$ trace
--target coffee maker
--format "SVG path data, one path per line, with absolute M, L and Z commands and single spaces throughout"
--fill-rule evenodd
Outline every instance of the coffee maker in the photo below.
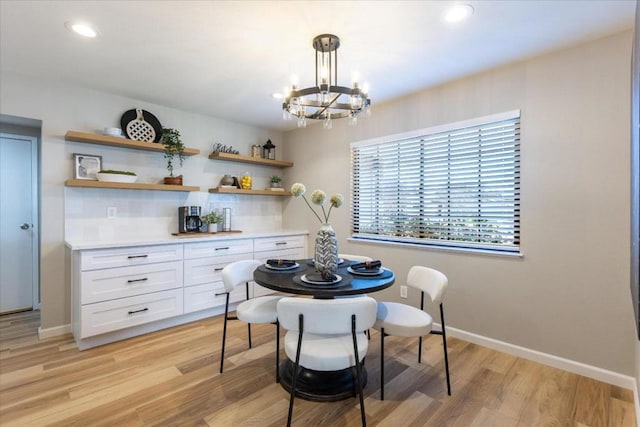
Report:
M 179 212 L 179 233 L 192 233 L 199 232 L 202 225 L 202 222 L 200 217 L 201 213 L 201 206 L 182 206 L 178 208 Z

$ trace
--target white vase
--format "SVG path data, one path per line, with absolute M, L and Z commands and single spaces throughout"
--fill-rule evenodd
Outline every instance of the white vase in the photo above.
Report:
M 208 224 L 208 232 L 211 233 L 216 233 L 218 228 L 218 224 L 216 223 L 212 223 Z
M 317 234 L 315 244 L 315 249 L 314 264 L 317 270 L 321 272 L 326 271 L 333 273 L 337 272 L 338 262 L 338 247 L 336 234 L 329 222 L 322 225 Z

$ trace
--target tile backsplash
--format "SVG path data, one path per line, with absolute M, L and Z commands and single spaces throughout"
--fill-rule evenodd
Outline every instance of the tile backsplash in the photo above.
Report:
M 203 213 L 224 208 L 231 208 L 231 229 L 249 232 L 282 231 L 282 210 L 284 198 L 273 196 L 256 196 L 217 194 L 202 192 L 182 193 L 178 192 L 77 188 L 67 187 L 65 191 L 65 239 L 71 241 L 107 241 L 146 238 L 164 238 L 178 231 L 178 206 L 201 205 Z M 115 217 L 108 218 L 109 211 L 113 212 L 115 207 Z

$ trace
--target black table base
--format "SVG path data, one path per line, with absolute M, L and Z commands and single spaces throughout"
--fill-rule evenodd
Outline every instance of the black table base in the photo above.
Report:
M 307 400 L 323 402 L 338 401 L 357 396 L 357 386 L 355 382 L 355 368 L 349 368 L 337 371 L 316 371 L 300 367 L 296 383 L 296 396 Z M 281 364 L 280 373 L 280 383 L 285 390 L 290 393 L 294 369 L 294 362 L 288 359 Z M 366 369 L 362 365 L 362 387 L 364 388 L 367 382 L 367 376 Z

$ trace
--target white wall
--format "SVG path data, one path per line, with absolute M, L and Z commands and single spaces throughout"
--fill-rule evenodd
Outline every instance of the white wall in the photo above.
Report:
M 340 252 L 360 253 L 379 258 L 396 271 L 400 284 L 412 264 L 433 266 L 448 275 L 450 285 L 446 301 L 448 326 L 627 375 L 634 376 L 634 329 L 629 283 L 629 98 L 631 32 L 624 33 L 462 79 L 384 104 L 377 104 L 373 88 L 373 116 L 354 127 L 338 121 L 329 132 L 317 126 L 285 133 L 285 157 L 297 165 L 287 173 L 288 182 L 302 181 L 310 191 L 318 187 L 329 193 L 342 192 L 347 198 L 346 206 L 333 212 L 331 221 L 339 236 Z M 349 242 L 349 143 L 515 109 L 522 110 L 521 167 L 521 258 L 476 255 L 385 245 Z M 287 200 L 284 217 L 287 226 L 315 230 L 319 225 L 300 199 Z M 399 299 L 396 285 L 374 297 Z
M 263 144 L 270 138 L 281 151 L 282 133 L 275 132 L 73 86 L 12 74 L 1 74 L 0 79 L 0 113 L 42 120 L 41 196 L 41 328 L 46 329 L 68 324 L 70 320 L 70 274 L 63 240 L 103 240 L 166 237 L 177 230 L 177 207 L 183 205 L 199 205 L 205 208 L 232 207 L 232 228 L 247 231 L 269 231 L 282 229 L 282 198 L 267 196 L 240 196 L 208 194 L 208 188 L 216 187 L 223 174 L 239 175 L 248 170 L 253 176 L 256 188 L 266 188 L 270 175 L 283 173 L 280 169 L 209 160 L 212 144 L 218 142 L 235 147 L 248 156 L 251 144 Z M 104 168 L 135 171 L 140 182 L 159 183 L 167 173 L 163 154 L 64 141 L 64 135 L 69 130 L 99 133 L 105 127 L 118 126 L 123 111 L 138 107 L 152 112 L 164 126 L 179 129 L 186 146 L 201 149 L 201 154 L 187 158 L 178 173 L 184 175 L 184 185 L 201 186 L 201 192 L 188 193 L 174 192 L 73 188 L 64 188 L 64 181 L 73 177 L 73 153 L 102 155 Z M 107 207 L 117 207 L 117 219 L 107 219 Z

